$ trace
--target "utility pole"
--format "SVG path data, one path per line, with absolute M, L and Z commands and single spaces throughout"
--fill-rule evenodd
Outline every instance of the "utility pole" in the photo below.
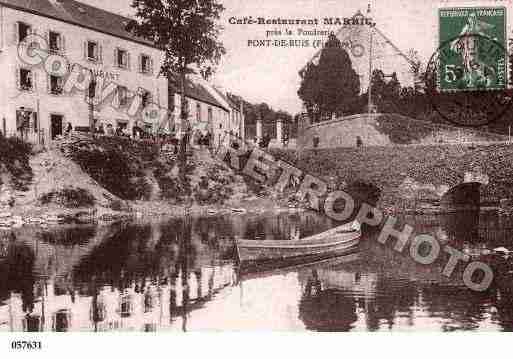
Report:
M 370 120 L 372 111 L 372 66 L 372 52 L 373 32 L 373 28 L 369 25 L 370 26 L 369 45 L 369 68 L 368 101 L 368 120 Z M 367 12 L 367 16 L 369 16 L 371 12 L 370 3 L 368 6 Z
M 89 128 L 91 136 L 93 139 L 95 137 L 95 133 L 94 112 L 94 102 L 96 90 L 96 79 L 94 73 L 92 69 L 90 69 L 90 80 L 88 98 L 89 96 Z

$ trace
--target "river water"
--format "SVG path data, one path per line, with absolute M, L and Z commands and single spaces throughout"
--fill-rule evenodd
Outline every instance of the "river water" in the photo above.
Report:
M 415 330 L 448 331 L 460 330 L 513 331 L 513 273 L 507 260 L 494 267 L 495 277 L 492 286 L 485 292 L 474 292 L 464 285 L 459 267 L 449 279 L 441 274 L 446 262 L 443 257 L 432 265 L 417 265 L 408 255 L 393 250 L 393 241 L 384 245 L 376 241 L 377 233 L 366 231 L 357 252 L 351 255 L 274 271 L 240 276 L 237 270 L 233 238 L 282 239 L 317 233 L 337 225 L 326 218 L 312 213 L 286 214 L 276 215 L 236 215 L 180 220 L 175 219 L 159 223 L 121 223 L 108 226 L 78 226 L 48 230 L 25 228 L 0 234 L 0 331 L 164 331 L 233 330 L 340 331 L 408 331 Z M 468 212 L 441 216 L 420 216 L 404 218 L 419 233 L 431 233 L 440 241 L 470 252 L 502 246 L 511 248 L 510 239 L 513 232 L 513 222 L 490 214 Z

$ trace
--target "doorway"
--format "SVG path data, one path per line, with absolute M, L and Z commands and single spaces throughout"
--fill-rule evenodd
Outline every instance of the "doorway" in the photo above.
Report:
M 58 136 L 62 136 L 63 132 L 63 116 L 61 115 L 51 114 L 51 119 L 50 117 L 51 123 L 51 139 L 53 140 Z

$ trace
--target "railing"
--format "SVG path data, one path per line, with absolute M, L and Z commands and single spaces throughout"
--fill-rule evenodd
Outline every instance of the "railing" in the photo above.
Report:
M 0 133 L 1 133 L 7 137 L 14 137 L 19 138 L 29 143 L 36 145 L 40 145 L 44 146 L 45 145 L 47 141 L 46 136 L 46 131 L 43 129 L 38 130 L 40 131 L 35 131 L 31 130 L 23 132 L 23 133 L 19 131 L 7 131 L 5 135 L 1 130 Z

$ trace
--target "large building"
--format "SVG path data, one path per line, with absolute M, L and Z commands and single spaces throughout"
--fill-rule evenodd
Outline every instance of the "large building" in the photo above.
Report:
M 135 37 L 125 29 L 130 19 L 72 0 L 0 0 L 0 67 L 2 74 L 0 105 L 0 131 L 6 135 L 23 134 L 31 141 L 47 143 L 65 132 L 69 122 L 76 129 L 87 129 L 92 119 L 106 127 L 110 124 L 114 127 L 131 127 L 135 125 L 155 131 L 162 116 L 148 116 L 146 110 L 152 108 L 168 109 L 168 82 L 166 78 L 158 75 L 163 53 L 146 40 Z M 67 75 L 61 76 L 46 70 L 44 60 L 35 65 L 26 61 L 26 55 L 35 56 L 20 45 L 27 42 L 28 37 L 41 39 L 46 46 L 43 60 L 59 58 L 68 60 Z M 91 106 L 86 100 L 88 89 L 79 88 L 87 74 L 95 81 L 97 98 L 105 97 L 101 103 L 96 102 Z M 70 79 L 74 70 L 84 71 L 75 87 Z
M 185 94 L 187 101 L 187 105 L 188 122 L 196 133 L 197 130 L 203 134 L 210 132 L 213 136 L 215 147 L 225 138 L 225 131 L 229 130 L 230 118 L 230 109 L 228 105 L 221 102 L 216 97 L 212 95 L 213 89 L 211 85 L 196 76 L 187 76 L 185 84 Z M 173 113 L 173 117 L 175 120 L 175 130 L 180 137 L 182 130 L 177 124 L 179 123 L 181 107 L 181 93 L 180 84 L 177 77 L 169 79 L 169 103 L 171 108 L 174 108 Z

